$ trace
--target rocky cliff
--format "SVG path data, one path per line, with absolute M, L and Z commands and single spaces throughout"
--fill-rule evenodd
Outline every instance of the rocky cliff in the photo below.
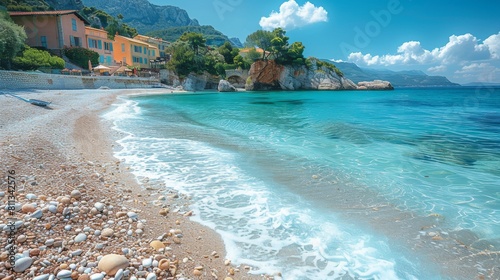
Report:
M 46 3 L 56 10 L 81 10 L 84 6 L 81 0 L 45 0 Z
M 152 4 L 146 0 L 108 0 L 104 1 L 100 0 L 83 0 L 83 5 L 90 7 L 94 7 L 102 10 L 114 16 L 121 14 L 124 16 L 124 22 L 138 30 L 142 34 L 146 33 L 153 30 L 164 29 L 168 27 L 183 26 L 197 26 L 199 25 L 198 21 L 189 17 L 187 12 L 180 8 L 172 6 L 160 6 Z
M 284 66 L 271 61 L 258 61 L 252 64 L 247 82 L 245 88 L 248 90 L 253 90 L 257 91 L 264 90 L 351 90 L 358 89 L 358 86 L 348 79 L 339 74 L 335 71 L 325 66 L 318 67 L 314 60 L 310 67 L 302 66 Z

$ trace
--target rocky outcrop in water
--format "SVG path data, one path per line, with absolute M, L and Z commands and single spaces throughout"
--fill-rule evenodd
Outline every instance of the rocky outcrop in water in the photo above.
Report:
M 238 90 L 228 81 L 226 80 L 220 80 L 217 88 L 219 92 L 234 92 Z
M 174 71 L 166 69 L 162 69 L 160 72 L 160 79 L 161 83 L 183 90 L 190 91 L 200 91 L 208 89 L 217 89 L 219 84 L 219 79 L 213 76 L 208 73 L 200 74 L 196 74 L 192 73 L 184 78 L 180 78 Z
M 253 63 L 249 72 L 249 78 L 245 86 L 246 90 L 260 91 L 275 90 L 350 90 L 365 89 L 390 90 L 394 89 L 390 83 L 386 81 L 363 82 L 358 86 L 349 79 L 344 77 L 341 72 L 337 71 L 334 68 L 323 65 L 319 66 L 314 59 L 309 67 L 303 66 L 284 66 L 276 63 L 275 61 L 270 60 L 268 61 L 257 61 Z
M 352 90 L 357 89 L 357 85 L 350 80 L 340 75 L 333 70 L 325 66 L 318 67 L 314 60 L 310 67 L 302 66 L 286 66 L 280 65 L 270 59 L 269 61 L 258 61 L 253 64 L 249 72 L 249 78 L 245 87 L 248 90 L 253 90 L 257 91 L 266 90 Z
M 367 81 L 359 82 L 358 85 L 358 89 L 361 90 L 390 90 L 394 89 L 394 88 L 390 82 L 386 81 L 379 80 L 376 80 L 372 81 Z

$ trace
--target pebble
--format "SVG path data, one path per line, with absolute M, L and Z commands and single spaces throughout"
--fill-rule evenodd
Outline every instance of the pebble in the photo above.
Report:
M 105 206 L 104 204 L 100 202 L 96 202 L 94 205 L 94 206 L 97 210 L 101 212 L 103 211 Z
M 105 275 L 101 273 L 96 273 L 98 274 L 93 274 L 90 276 L 90 280 L 100 280 L 104 279 Z
M 77 198 L 77 199 L 81 197 L 81 192 L 78 190 L 73 190 L 71 193 L 71 197 L 76 198 Z
M 36 208 L 35 205 L 31 204 L 24 204 L 21 208 L 21 212 L 22 212 L 26 214 L 27 213 L 31 213 L 35 212 Z
M 77 243 L 79 243 L 85 241 L 87 239 L 87 235 L 83 233 L 78 234 L 74 239 L 74 242 Z
M 67 231 L 69 231 L 73 228 L 72 227 L 71 225 L 67 225 L 63 228 Z
M 202 274 L 203 273 L 199 270 L 195 269 L 193 271 L 193 275 L 196 276 L 201 276 Z
M 114 230 L 110 228 L 106 228 L 102 230 L 101 235 L 102 236 L 106 237 L 110 237 L 113 236 L 114 232 Z
M 152 266 L 152 259 L 150 258 L 146 259 L 145 258 L 142 262 L 142 264 L 144 267 L 148 267 Z
M 114 277 L 114 280 L 121 280 L 123 277 L 124 272 L 123 269 L 119 269 L 116 273 Z
M 77 256 L 81 255 L 83 251 L 80 249 L 78 249 L 76 250 L 72 252 L 71 251 L 71 256 Z
M 170 266 L 170 263 L 168 259 L 162 259 L 160 260 L 158 265 L 159 269 L 164 270 L 168 270 Z
M 42 210 L 36 210 L 35 212 L 28 216 L 31 218 L 35 218 L 38 219 L 42 218 L 43 214 Z
M 60 201 L 62 204 L 69 205 L 71 203 L 71 199 L 69 197 L 65 196 L 66 197 L 62 197 Z
M 33 280 L 45 280 L 49 279 L 49 274 L 42 274 L 44 275 L 40 275 L 33 278 Z
M 165 246 L 161 241 L 157 240 L 153 240 L 150 244 L 150 246 L 154 248 L 156 250 L 162 249 L 166 247 Z
M 62 269 L 64 270 L 59 271 L 56 276 L 59 279 L 71 277 L 71 272 L 70 270 Z
M 45 241 L 45 246 L 49 247 L 53 245 L 55 241 L 54 239 L 49 239 Z
M 17 242 L 22 243 L 26 241 L 27 239 L 26 235 L 19 235 L 17 238 Z
M 90 276 L 87 274 L 83 274 L 79 276 L 77 280 L 90 280 Z
M 138 219 L 138 214 L 134 212 L 131 211 L 127 213 L 127 216 L 134 221 L 137 221 Z
M 30 193 L 26 195 L 26 199 L 30 200 L 34 200 L 38 198 L 37 197 L 35 194 Z
M 112 276 L 116 274 L 116 273 L 119 269 L 123 269 L 129 266 L 129 262 L 127 258 L 126 257 L 122 255 L 112 254 L 108 254 L 101 258 L 98 264 L 99 269 L 107 274 Z
M 146 278 L 146 280 L 156 280 L 157 278 L 156 274 L 151 272 L 151 273 L 148 274 Z
M 53 205 L 49 205 L 48 210 L 52 213 L 56 213 L 57 211 L 57 206 Z
M 15 261 L 14 271 L 17 272 L 23 272 L 27 269 L 32 265 L 34 260 L 32 258 L 28 257 L 23 257 Z

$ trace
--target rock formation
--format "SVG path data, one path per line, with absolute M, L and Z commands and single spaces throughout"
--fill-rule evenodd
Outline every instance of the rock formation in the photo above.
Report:
M 302 66 L 285 66 L 277 64 L 273 61 L 256 61 L 251 67 L 249 74 L 250 77 L 245 88 L 248 90 L 354 90 L 358 87 L 350 80 L 338 75 L 336 72 L 324 66 L 318 67 L 314 60 L 310 67 Z
M 160 6 L 152 4 L 146 0 L 109 0 L 105 1 L 99 0 L 83 0 L 83 4 L 86 6 L 93 7 L 103 10 L 111 15 L 116 16 L 121 13 L 124 17 L 124 22 L 136 28 L 141 33 L 145 33 L 149 31 L 167 28 L 167 27 L 182 26 L 198 26 L 199 24 L 197 20 L 191 19 L 186 11 L 180 8 L 173 6 Z
M 267 90 L 355 90 L 359 88 L 355 83 L 345 77 L 340 73 L 326 66 L 319 66 L 314 59 L 309 67 L 303 66 L 286 66 L 280 65 L 271 60 L 268 61 L 258 61 L 252 64 L 249 74 L 249 78 L 245 86 L 246 90 L 264 91 Z M 384 81 L 375 81 L 373 82 L 362 82 L 362 89 L 383 89 L 388 90 L 393 89 L 392 85 L 388 82 Z
M 238 90 L 229 82 L 230 81 L 225 80 L 220 80 L 218 86 L 218 91 L 221 92 L 234 92 Z
M 394 89 L 390 82 L 386 81 L 378 80 L 368 82 L 368 81 L 359 82 L 358 85 L 358 89 L 361 90 L 390 90 Z

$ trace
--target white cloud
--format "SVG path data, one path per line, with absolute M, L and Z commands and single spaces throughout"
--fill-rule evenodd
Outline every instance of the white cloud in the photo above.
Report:
M 497 34 L 492 35 L 483 41 L 486 46 L 488 46 L 490 52 L 494 58 L 500 58 L 500 32 Z
M 440 63 L 446 65 L 460 63 L 464 61 L 473 61 L 484 60 L 500 56 L 500 34 L 491 36 L 481 44 L 478 39 L 469 33 L 460 36 L 453 35 L 449 37 L 449 41 L 444 47 L 436 48 L 431 51 L 423 48 L 420 42 L 416 41 L 411 41 L 403 43 L 397 50 L 397 54 L 388 54 L 380 56 L 376 55 L 356 53 L 351 53 L 348 57 L 350 61 L 358 63 L 362 65 L 398 65 Z
M 427 71 L 436 73 L 441 72 L 443 72 L 447 70 L 447 67 L 443 65 L 439 65 L 437 66 L 431 67 L 427 69 Z
M 353 52 L 348 57 L 348 61 L 353 62 L 361 66 L 390 66 L 399 67 L 404 66 L 419 67 L 430 72 L 451 75 L 458 81 L 464 79 L 486 81 L 498 80 L 500 72 L 500 32 L 482 41 L 469 33 L 457 36 L 455 35 L 450 36 L 448 41 L 444 46 L 432 49 L 433 50 L 426 49 L 417 41 L 412 41 L 406 42 L 399 46 L 395 54 L 373 55 L 369 53 Z
M 300 27 L 319 22 L 324 22 L 328 21 L 328 12 L 322 7 L 317 7 L 313 4 L 307 1 L 303 6 L 299 6 L 295 0 L 290 0 L 281 4 L 279 12 L 272 12 L 269 17 L 262 17 L 259 23 L 264 30 L 272 30 L 279 27 L 289 30 Z
M 488 82 L 497 81 L 497 77 L 499 76 L 500 72 L 500 68 L 497 67 L 489 63 L 483 63 L 474 63 L 463 66 L 462 68 L 456 71 L 454 77 L 458 79 L 468 79 L 472 78 L 476 81 L 483 82 Z

